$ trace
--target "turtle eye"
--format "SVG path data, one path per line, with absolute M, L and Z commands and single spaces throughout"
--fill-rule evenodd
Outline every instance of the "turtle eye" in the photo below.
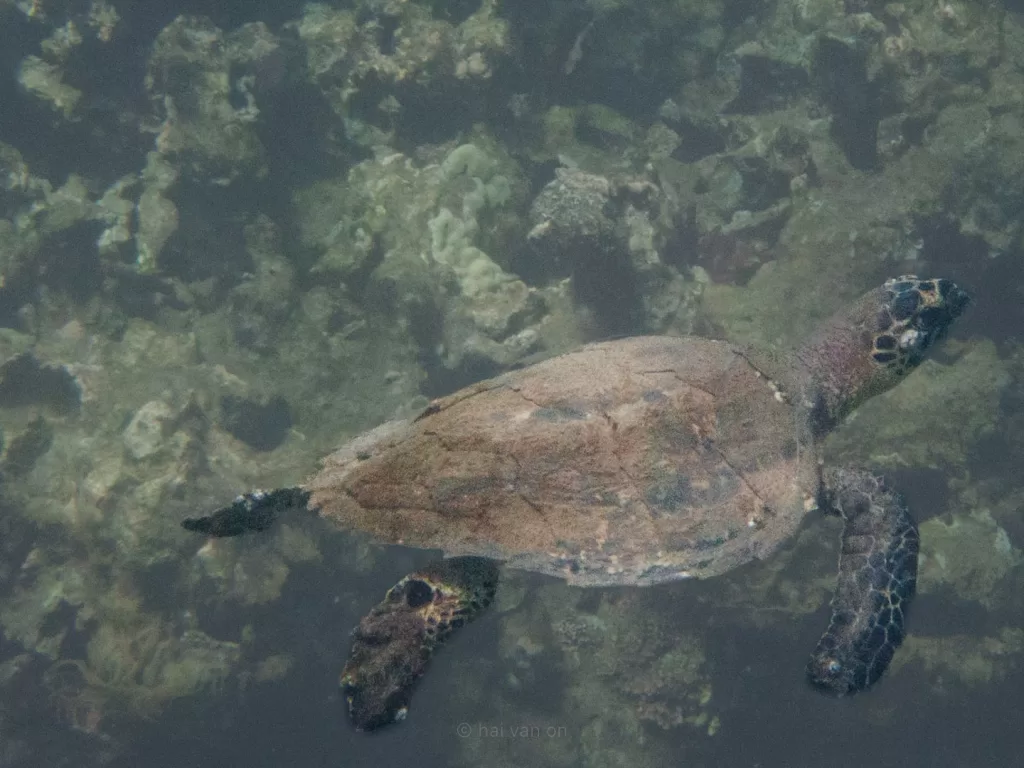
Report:
M 844 670 L 842 663 L 833 657 L 823 660 L 820 673 L 821 677 L 820 684 L 830 685 L 841 676 Z

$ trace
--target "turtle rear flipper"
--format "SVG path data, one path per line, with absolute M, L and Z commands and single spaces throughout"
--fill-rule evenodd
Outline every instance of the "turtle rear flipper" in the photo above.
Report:
M 837 588 L 832 601 L 832 618 L 809 661 L 808 674 L 811 682 L 824 690 L 840 695 L 866 689 L 881 677 L 905 635 L 904 625 L 906 610 L 915 593 L 919 543 L 918 529 L 901 495 L 886 488 L 883 480 L 867 472 L 836 470 L 827 473 L 823 495 L 826 506 L 844 518 Z
M 293 487 L 273 490 L 268 492 L 259 490 L 240 495 L 229 505 L 216 511 L 211 515 L 198 518 L 188 518 L 182 522 L 182 527 L 187 530 L 215 537 L 227 537 L 236 536 L 249 531 L 263 531 L 269 528 L 281 513 L 296 508 L 305 508 L 311 494 L 302 488 Z
M 435 562 L 405 577 L 389 590 L 384 600 L 372 609 L 353 632 L 352 650 L 339 680 L 352 722 L 360 730 L 369 730 L 404 719 L 413 688 L 425 671 L 434 650 L 456 629 L 476 617 L 493 599 L 499 572 L 493 561 L 477 557 L 457 557 Z

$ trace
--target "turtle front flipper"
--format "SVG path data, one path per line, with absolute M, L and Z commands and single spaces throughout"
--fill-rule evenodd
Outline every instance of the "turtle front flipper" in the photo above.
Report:
M 499 571 L 493 561 L 477 557 L 459 557 L 435 562 L 405 577 L 389 590 L 384 600 L 372 609 L 353 632 L 352 650 L 339 680 L 352 722 L 360 730 L 372 730 L 383 725 L 404 719 L 414 685 L 423 674 L 434 651 L 454 630 L 476 617 L 493 599 Z
M 240 495 L 229 505 L 220 509 L 208 516 L 185 519 L 181 526 L 187 530 L 215 537 L 227 537 L 236 536 L 249 531 L 263 531 L 270 527 L 281 513 L 296 508 L 305 508 L 311 494 L 303 488 L 294 487 L 265 491 L 255 491 Z
M 840 514 L 844 519 L 837 588 L 833 598 L 830 624 L 811 657 L 807 672 L 811 682 L 824 690 L 840 695 L 866 689 L 881 677 L 903 639 L 906 610 L 915 593 L 919 542 L 917 527 L 900 495 L 886 488 L 882 479 L 866 472 L 832 470 L 825 477 L 822 505 Z

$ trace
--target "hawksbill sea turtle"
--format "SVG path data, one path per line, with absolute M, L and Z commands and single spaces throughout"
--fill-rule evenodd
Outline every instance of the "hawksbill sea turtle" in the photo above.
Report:
M 341 675 L 341 688 L 356 728 L 368 730 L 401 719 L 436 646 L 492 602 L 501 566 L 557 576 L 578 587 L 643 586 L 684 579 L 712 577 L 771 554 L 795 531 L 807 513 L 817 509 L 843 517 L 842 545 L 831 619 L 807 665 L 811 683 L 838 696 L 867 688 L 882 676 L 904 636 L 905 612 L 915 592 L 919 536 L 903 498 L 870 471 L 822 467 L 822 439 L 863 401 L 896 385 L 918 366 L 969 303 L 969 296 L 949 279 L 921 279 L 909 275 L 888 280 L 824 323 L 802 347 L 785 355 L 698 337 L 641 336 L 589 344 L 571 352 L 473 385 L 433 402 L 414 419 L 391 421 L 352 440 L 324 459 L 322 468 L 303 486 L 247 493 L 209 516 L 184 520 L 184 528 L 216 537 L 267 529 L 283 511 L 307 507 L 342 529 L 367 532 L 380 541 L 443 551 L 445 557 L 401 579 L 354 629 L 351 655 Z

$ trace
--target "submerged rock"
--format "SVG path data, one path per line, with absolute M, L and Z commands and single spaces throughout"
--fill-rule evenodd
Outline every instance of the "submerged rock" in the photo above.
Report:
M 934 687 L 941 692 L 951 692 L 955 682 L 968 687 L 988 686 L 1003 681 L 1019 669 L 1024 648 L 1024 630 L 1014 627 L 1005 627 L 997 635 L 985 636 L 958 634 L 942 636 L 909 636 L 903 647 L 900 658 L 893 663 L 894 670 L 907 669 L 911 670 L 919 665 L 923 666 L 924 672 L 933 682 Z
M 252 91 L 256 76 L 245 74 L 259 65 L 260 59 L 277 55 L 278 43 L 265 25 L 257 23 L 244 26 L 227 35 L 203 17 L 180 16 L 157 35 L 147 67 L 146 88 L 156 113 L 162 121 L 156 144 L 159 154 L 174 156 L 176 166 L 191 177 L 206 183 L 215 179 L 224 186 L 239 178 L 259 178 L 266 174 L 266 151 L 257 133 L 255 122 L 260 113 Z
M 574 296 L 595 315 L 599 336 L 642 331 L 663 332 L 670 327 L 678 334 L 691 330 L 691 307 L 699 291 L 699 284 L 685 280 L 679 270 L 666 261 L 683 214 L 678 205 L 655 184 L 641 176 L 618 173 L 610 178 L 569 166 L 555 169 L 555 176 L 532 201 L 530 212 L 531 227 L 526 239 L 537 257 L 556 271 L 570 274 Z
M 343 122 L 348 140 L 370 148 L 386 144 L 396 131 L 415 138 L 416 143 L 441 139 L 435 126 L 444 125 L 436 116 L 443 113 L 449 121 L 462 119 L 467 128 L 473 116 L 482 116 L 486 102 L 478 97 L 480 84 L 490 79 L 497 64 L 506 57 L 510 44 L 508 22 L 499 14 L 497 0 L 483 0 L 472 13 L 437 13 L 429 3 L 358 1 L 353 9 L 336 9 L 320 3 L 307 4 L 303 17 L 290 25 L 305 47 L 307 75 Z
M 296 195 L 304 237 L 321 255 L 315 271 L 336 276 L 346 282 L 367 281 L 362 323 L 386 321 L 391 329 L 407 332 L 419 343 L 430 366 L 448 371 L 471 370 L 493 371 L 511 364 L 551 343 L 565 343 L 550 334 L 550 313 L 559 305 L 560 289 L 531 287 L 507 268 L 520 226 L 517 210 L 523 203 L 526 183 L 516 162 L 488 135 L 479 135 L 471 142 L 446 147 L 423 163 L 400 153 L 389 152 L 356 165 L 344 179 L 320 183 Z

